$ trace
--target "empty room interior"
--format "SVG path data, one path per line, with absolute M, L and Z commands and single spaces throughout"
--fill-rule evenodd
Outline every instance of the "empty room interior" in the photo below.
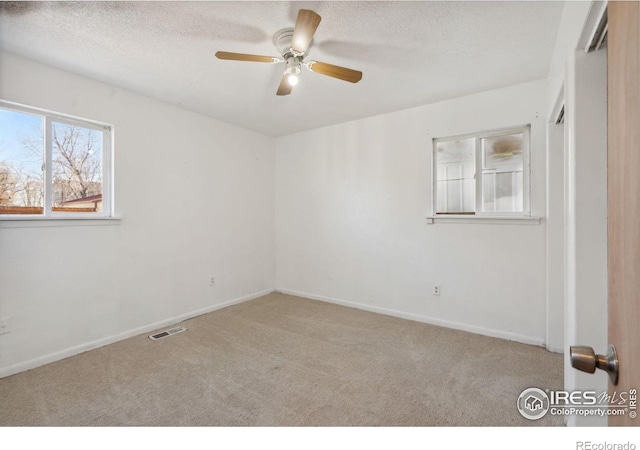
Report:
M 607 250 L 607 3 L 584 1 L 435 2 L 305 2 L 0 2 L 0 400 L 0 426 L 37 426 L 332 426 L 607 426 L 607 417 L 539 413 L 538 398 L 523 391 L 607 391 L 607 372 L 581 373 L 570 367 L 569 346 L 589 345 L 602 354 L 607 343 Z

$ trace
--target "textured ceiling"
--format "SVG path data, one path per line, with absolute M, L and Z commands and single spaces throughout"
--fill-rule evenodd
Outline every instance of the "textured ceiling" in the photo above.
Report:
M 8 51 L 184 107 L 218 119 L 273 136 L 277 136 L 420 105 L 490 89 L 546 77 L 564 2 L 445 2 L 423 1 L 399 2 L 259 2 L 203 1 L 191 2 L 0 2 L 0 47 Z M 278 29 L 293 26 L 299 9 L 312 9 L 323 17 L 307 58 L 360 70 L 365 74 L 357 85 L 303 70 L 300 83 L 289 97 L 275 96 L 284 65 L 217 60 L 213 55 L 220 50 L 278 57 L 271 38 Z

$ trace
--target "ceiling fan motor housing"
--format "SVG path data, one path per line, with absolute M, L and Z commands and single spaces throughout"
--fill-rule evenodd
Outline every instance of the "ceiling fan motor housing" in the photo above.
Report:
M 275 33 L 273 37 L 273 42 L 278 52 L 282 56 L 285 61 L 289 61 L 290 57 L 295 57 L 300 62 L 308 53 L 310 48 L 312 47 L 313 42 L 312 40 L 302 55 L 298 53 L 293 51 L 291 47 L 292 37 L 294 32 L 294 28 L 284 28 Z

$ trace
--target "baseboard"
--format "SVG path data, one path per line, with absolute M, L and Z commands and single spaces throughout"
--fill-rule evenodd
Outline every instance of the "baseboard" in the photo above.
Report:
M 108 345 L 125 339 L 143 334 L 205 314 L 266 295 L 275 291 L 274 289 L 267 289 L 262 291 L 254 293 L 219 304 L 211 306 L 174 317 L 158 322 L 150 324 L 115 335 L 92 341 L 60 351 L 49 354 L 30 360 L 2 368 L 0 368 L 0 378 L 8 376 L 76 355 L 90 350 Z
M 282 288 L 275 288 L 276 292 L 312 299 L 368 311 L 429 324 L 468 332 L 522 343 L 532 345 L 544 347 L 545 343 L 543 339 L 536 338 L 515 333 L 492 329 L 456 322 L 434 318 L 416 314 L 354 302 Z
M 562 348 L 558 348 L 551 346 L 545 345 L 545 348 L 549 351 L 555 353 L 564 354 L 564 349 Z

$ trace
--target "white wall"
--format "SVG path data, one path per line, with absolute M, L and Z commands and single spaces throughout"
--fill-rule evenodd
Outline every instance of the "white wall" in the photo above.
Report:
M 566 2 L 549 73 L 551 106 L 564 85 L 565 123 L 563 134 L 558 126 L 549 125 L 549 154 L 548 181 L 550 189 L 561 184 L 565 185 L 564 206 L 564 217 L 558 217 L 560 199 L 550 194 L 547 234 L 548 305 L 550 310 L 557 307 L 558 274 L 563 272 L 564 314 L 565 390 L 594 390 L 602 392 L 607 391 L 607 375 L 600 371 L 592 375 L 579 372 L 572 368 L 569 359 L 569 347 L 573 345 L 591 345 L 597 352 L 606 353 L 607 339 L 607 275 L 606 134 L 606 49 L 586 55 L 583 50 L 587 37 L 593 29 L 597 13 L 603 6 L 602 2 Z M 570 416 L 567 421 L 568 425 L 606 425 L 607 419 Z M 564 133 L 564 157 L 561 163 L 557 157 L 557 143 Z M 563 238 L 558 235 L 558 224 L 564 222 Z M 562 268 L 559 267 L 560 243 L 562 241 Z M 557 170 L 563 164 L 564 172 Z
M 549 97 L 549 107 L 553 106 L 564 84 L 567 57 L 572 54 L 577 48 L 586 22 L 593 3 L 592 1 L 582 1 L 574 0 L 565 2 L 554 49 L 551 60 L 548 74 L 549 82 L 548 99 Z
M 564 239 L 565 235 L 564 214 L 564 124 L 547 123 L 547 203 L 546 226 L 546 269 L 547 329 L 546 340 L 548 349 L 560 353 L 564 352 L 564 266 Z
M 539 81 L 278 138 L 276 144 L 276 290 L 305 296 L 540 345 L 545 342 L 545 225 L 438 224 L 428 225 L 425 218 L 431 211 L 431 138 L 531 123 L 532 179 L 532 214 L 540 217 L 545 215 L 545 164 L 547 93 L 547 81 Z M 431 292 L 433 283 L 441 284 L 441 296 L 435 298 Z
M 567 247 L 565 263 L 566 283 L 565 300 L 566 304 L 565 385 L 566 390 L 594 390 L 599 393 L 607 391 L 608 375 L 602 371 L 590 375 L 571 368 L 569 357 L 569 347 L 575 345 L 592 346 L 597 353 L 606 354 L 608 341 L 607 280 L 607 65 L 606 50 L 602 49 L 597 52 L 586 54 L 581 50 L 574 52 L 567 65 L 566 103 L 567 119 L 566 168 L 566 230 L 565 239 Z M 568 424 L 583 426 L 606 425 L 607 418 L 570 416 Z
M 579 45 L 593 1 L 571 1 L 565 3 L 551 60 L 548 74 L 549 88 L 547 92 L 549 109 L 547 116 L 547 195 L 547 262 L 547 345 L 550 350 L 564 352 L 564 289 L 565 285 L 564 250 L 564 161 L 564 125 L 554 124 L 559 107 L 564 103 L 564 88 L 567 57 L 573 54 Z
M 0 98 L 115 125 L 115 190 L 116 212 L 123 219 L 115 225 L 73 226 L 53 226 L 25 227 L 0 221 L 0 317 L 10 317 L 12 332 L 0 336 L 0 377 L 157 327 L 246 298 L 272 291 L 274 276 L 274 139 L 226 124 L 107 85 L 2 52 L 0 56 Z M 216 277 L 216 286 L 209 287 L 210 276 Z

